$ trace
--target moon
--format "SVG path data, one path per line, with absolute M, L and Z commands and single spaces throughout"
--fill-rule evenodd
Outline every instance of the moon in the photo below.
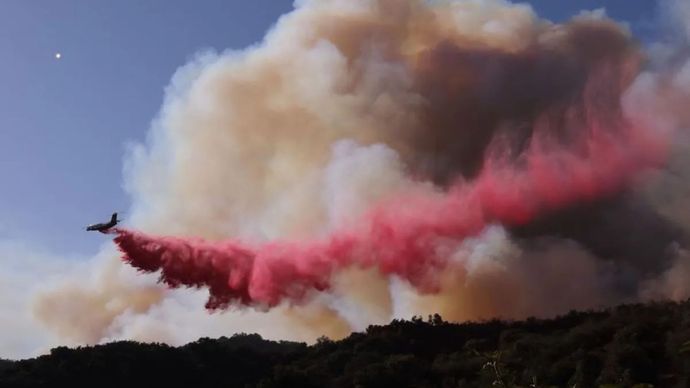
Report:
M 61 59 L 62 55 L 60 52 L 56 52 L 58 53 L 55 53 L 55 59 L 59 59 L 57 60 Z

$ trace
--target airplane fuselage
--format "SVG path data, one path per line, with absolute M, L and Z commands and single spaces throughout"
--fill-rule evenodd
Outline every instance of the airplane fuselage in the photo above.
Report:
M 113 213 L 113 214 L 109 222 L 105 223 L 99 223 L 90 225 L 86 227 L 86 231 L 98 231 L 102 233 L 107 233 L 107 231 L 116 225 L 120 220 L 117 219 L 117 213 Z
M 88 231 L 98 231 L 102 233 L 104 233 L 109 229 L 115 226 L 117 224 L 114 222 L 110 222 L 106 223 L 102 223 L 90 225 L 85 229 Z

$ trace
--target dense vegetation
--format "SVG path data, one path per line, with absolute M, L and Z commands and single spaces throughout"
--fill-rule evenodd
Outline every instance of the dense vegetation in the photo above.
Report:
M 57 386 L 122 387 L 128 384 L 174 387 L 286 387 L 373 387 L 396 386 L 423 387 L 544 387 L 548 386 L 587 387 L 690 387 L 690 302 L 622 306 L 601 312 L 573 312 L 553 320 L 530 319 L 520 322 L 491 321 L 480 323 L 453 324 L 445 322 L 437 315 L 424 320 L 418 317 L 410 321 L 395 321 L 385 326 L 372 326 L 364 333 L 355 333 L 340 342 L 322 338 L 312 347 L 300 343 L 267 341 L 256 335 L 237 334 L 231 338 L 209 339 L 205 338 L 178 348 L 165 345 L 122 342 L 75 349 L 60 347 L 41 357 L 13 362 L 0 361 L 0 387 Z

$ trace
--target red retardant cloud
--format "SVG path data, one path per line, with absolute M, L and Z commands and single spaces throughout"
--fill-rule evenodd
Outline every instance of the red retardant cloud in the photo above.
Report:
M 516 159 L 488 157 L 481 172 L 472 181 L 455 183 L 443 194 L 426 195 L 402 193 L 394 199 L 374 208 L 359 222 L 323 238 L 303 241 L 276 241 L 255 245 L 235 241 L 211 242 L 196 238 L 160 237 L 120 228 L 114 230 L 115 240 L 127 263 L 144 272 L 161 271 L 161 281 L 170 286 L 207 287 L 210 294 L 207 309 L 225 308 L 231 304 L 272 307 L 284 301 L 298 302 L 312 291 L 328 290 L 332 274 L 348 266 L 374 268 L 384 274 L 400 276 L 424 293 L 438 290 L 438 275 L 448 262 L 448 246 L 480 233 L 488 224 L 499 223 L 509 226 L 524 225 L 540 215 L 558 210 L 579 202 L 589 201 L 618 192 L 630 184 L 641 171 L 662 164 L 666 159 L 668 139 L 662 134 L 620 122 L 611 127 L 598 120 L 588 119 L 575 145 L 565 146 L 547 136 L 548 131 L 536 131 L 527 149 Z

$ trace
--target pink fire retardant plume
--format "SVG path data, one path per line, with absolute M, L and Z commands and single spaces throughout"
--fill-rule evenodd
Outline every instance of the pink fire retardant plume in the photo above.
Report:
M 509 226 L 524 225 L 540 215 L 558 210 L 578 202 L 588 201 L 618 192 L 631 184 L 639 173 L 664 162 L 667 154 L 667 136 L 619 121 L 610 128 L 598 120 L 586 119 L 587 126 L 576 146 L 559 145 L 542 132 L 536 131 L 527 149 L 516 159 L 488 157 L 481 172 L 472 181 L 455 183 L 444 194 L 425 195 L 404 193 L 370 210 L 363 219 L 324 238 L 302 241 L 277 241 L 254 245 L 236 241 L 211 242 L 194 238 L 160 237 L 120 228 L 114 230 L 115 240 L 126 262 L 145 272 L 161 271 L 161 281 L 170 286 L 208 287 L 210 294 L 207 309 L 225 308 L 232 304 L 271 307 L 284 301 L 299 302 L 313 290 L 327 290 L 332 275 L 340 269 L 350 266 L 374 268 L 384 274 L 398 275 L 423 292 L 438 291 L 438 275 L 447 263 L 448 248 L 468 237 L 478 235 L 489 223 L 500 223 Z

